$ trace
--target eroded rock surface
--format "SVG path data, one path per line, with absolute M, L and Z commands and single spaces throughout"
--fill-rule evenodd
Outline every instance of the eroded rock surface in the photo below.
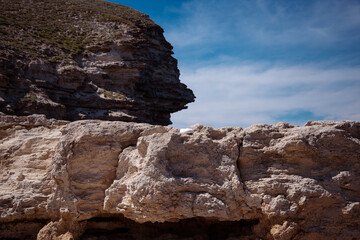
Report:
M 1 161 L 0 204 L 1 223 L 0 238 L 35 239 L 127 239 L 330 239 L 360 239 L 360 123 L 351 121 L 335 122 L 310 122 L 302 127 L 281 123 L 270 125 L 254 125 L 246 129 L 236 127 L 216 129 L 200 125 L 191 126 L 193 130 L 182 133 L 177 129 L 162 126 L 114 121 L 86 120 L 70 122 L 46 119 L 42 114 L 23 117 L 0 115 L 0 157 Z
M 148 16 L 128 7 L 99 0 L 60 0 L 56 1 L 44 0 L 2 0 L 0 4 L 1 13 L 0 20 L 0 111 L 8 114 L 19 115 L 44 114 L 49 118 L 70 120 L 89 119 L 116 120 L 166 125 L 170 124 L 170 113 L 184 109 L 187 103 L 194 101 L 195 95 L 184 84 L 180 83 L 177 62 L 172 56 L 172 47 L 164 38 L 162 28 L 150 20 Z

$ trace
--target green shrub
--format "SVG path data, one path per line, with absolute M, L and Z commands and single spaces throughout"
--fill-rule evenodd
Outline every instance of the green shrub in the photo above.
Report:
M 104 92 L 103 92 L 105 97 L 112 99 L 125 99 L 126 97 L 123 93 L 110 91 L 106 90 L 104 90 Z

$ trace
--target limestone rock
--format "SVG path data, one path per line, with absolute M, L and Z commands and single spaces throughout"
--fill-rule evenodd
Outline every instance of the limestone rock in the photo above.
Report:
M 120 154 L 115 182 L 105 191 L 104 209 L 112 213 L 121 213 L 126 217 L 139 222 L 162 222 L 195 217 L 211 218 L 221 220 L 235 220 L 256 218 L 256 207 L 260 206 L 258 202 L 246 196 L 239 178 L 239 173 L 236 165 L 238 154 L 241 128 L 225 128 L 216 130 L 199 125 L 194 127 L 194 134 L 188 135 L 172 130 L 168 132 L 154 133 L 150 135 L 142 136 L 138 139 L 136 147 L 129 147 Z
M 360 197 L 359 185 L 360 179 L 360 122 L 345 121 L 341 122 L 319 122 L 308 122 L 304 127 L 297 127 L 284 123 L 280 123 L 272 125 L 254 125 L 244 131 L 243 143 L 239 160 L 241 175 L 245 185 L 252 194 L 259 194 L 262 198 L 262 213 L 266 215 L 268 223 L 277 229 L 273 239 L 291 239 L 295 232 L 304 232 L 298 235 L 293 239 L 352 239 L 360 236 L 359 227 L 360 222 L 359 217 L 352 218 L 360 213 L 355 206 L 359 203 Z M 291 230 L 291 236 L 284 238 L 279 231 L 288 232 L 289 225 L 288 221 L 295 222 L 298 230 Z M 353 209 L 347 214 L 347 208 Z M 279 223 L 281 227 L 276 227 Z M 316 237 L 311 236 L 316 233 Z
M 95 239 L 305 239 L 357 239 L 360 235 L 360 193 L 358 184 L 360 179 L 360 123 L 351 121 L 333 122 L 310 122 L 302 127 L 281 123 L 270 125 L 254 125 L 246 129 L 236 127 L 215 129 L 200 125 L 191 126 L 192 131 L 184 132 L 174 128 L 155 125 L 114 121 L 84 120 L 69 123 L 34 115 L 23 117 L 0 115 L 1 125 L 0 155 L 1 163 L 0 196 L 0 238 L 33 239 Z

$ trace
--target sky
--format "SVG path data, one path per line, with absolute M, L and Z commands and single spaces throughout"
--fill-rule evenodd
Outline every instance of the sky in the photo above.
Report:
M 265 123 L 288 122 L 295 125 L 303 125 L 309 120 L 360 120 L 360 0 L 224 0 L 220 1 L 210 0 L 111 0 L 114 2 L 134 8 L 149 15 L 152 20 L 163 28 L 165 37 L 174 47 L 174 56 L 178 61 L 181 82 L 185 83 L 196 95 L 196 102 L 188 104 L 188 109 L 172 114 L 173 127 L 184 128 L 199 123 L 217 128 L 228 126 L 248 127 L 253 124 Z

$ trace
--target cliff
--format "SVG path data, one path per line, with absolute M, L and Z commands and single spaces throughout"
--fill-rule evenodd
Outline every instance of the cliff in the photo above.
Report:
M 52 118 L 67 120 L 91 119 L 116 120 L 167 125 L 171 123 L 169 114 L 185 108 L 187 103 L 194 101 L 194 96 L 191 90 L 179 81 L 179 73 L 176 60 L 172 56 L 172 47 L 164 38 L 162 28 L 150 20 L 148 16 L 128 7 L 99 0 L 1 0 L 0 5 L 1 12 L 0 19 L 0 112 L 16 115 L 44 114 Z
M 193 92 L 179 81 L 177 62 L 172 56 L 171 45 L 163 38 L 163 30 L 144 14 L 127 7 L 98 0 L 0 0 L 0 239 L 68 240 L 73 239 L 99 240 L 114 239 L 254 239 L 297 240 L 338 239 L 355 240 L 360 238 L 360 122 L 350 121 L 334 122 L 326 121 L 310 122 L 301 127 L 285 123 L 254 125 L 248 128 L 232 127 L 216 129 L 198 124 L 185 131 L 165 126 L 170 123 L 170 113 L 186 108 L 186 104 L 194 100 Z
M 0 157 L 1 161 L 0 202 L 0 239 L 106 239 L 307 239 L 360 239 L 360 122 L 347 121 L 337 122 L 309 122 L 303 127 L 282 123 L 270 125 L 254 125 L 245 129 L 237 127 L 215 129 L 201 125 L 191 126 L 193 132 L 182 133 L 177 129 L 163 126 L 115 121 L 85 120 L 70 122 L 48 119 L 41 115 L 21 116 L 0 115 Z

